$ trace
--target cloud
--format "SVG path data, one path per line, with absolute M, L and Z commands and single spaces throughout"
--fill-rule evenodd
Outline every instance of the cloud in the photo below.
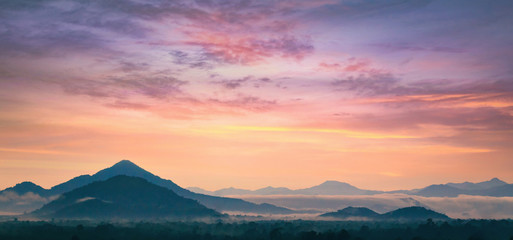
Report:
M 308 54 L 313 52 L 314 47 L 310 44 L 308 40 L 300 40 L 293 36 L 283 36 L 278 38 L 274 37 L 270 38 L 258 38 L 254 36 L 244 36 L 240 37 L 214 33 L 204 33 L 190 35 L 191 39 L 186 43 L 190 45 L 199 46 L 203 49 L 203 56 L 211 61 L 215 62 L 246 65 L 261 62 L 266 58 L 276 57 L 289 58 L 300 60 Z
M 57 196 L 46 198 L 34 193 L 30 192 L 20 195 L 14 192 L 10 191 L 0 193 L 0 211 L 12 212 L 16 212 L 20 213 L 34 210 L 39 208 L 45 204 L 55 199 Z
M 252 83 L 252 87 L 258 88 L 262 86 L 262 84 L 270 83 L 272 81 L 268 78 L 256 78 L 252 76 L 248 76 L 238 79 L 228 80 L 222 79 L 224 80 L 219 80 L 211 81 L 211 83 L 220 85 L 224 88 L 229 89 L 234 89 L 239 88 L 247 84 L 248 84 Z
M 173 61 L 175 64 L 185 66 L 189 68 L 206 70 L 214 68 L 214 66 L 212 62 L 202 54 L 195 54 L 195 55 L 179 50 L 174 50 L 168 53 L 172 56 L 173 56 L 174 61 Z
M 277 102 L 274 100 L 266 100 L 258 97 L 239 94 L 237 97 L 229 99 L 219 99 L 211 98 L 206 101 L 209 104 L 213 104 L 218 106 L 242 109 L 250 111 L 254 111 L 258 112 L 267 111 L 271 109 L 277 105 Z
M 372 96 L 388 94 L 406 93 L 408 89 L 403 87 L 399 85 L 399 79 L 392 74 L 387 72 L 377 71 L 372 71 L 368 73 L 362 73 L 355 77 L 354 76 L 350 76 L 346 78 L 336 80 L 331 83 L 336 91 L 348 91 L 355 92 L 361 95 L 368 95 Z
M 465 52 L 465 50 L 461 48 L 452 47 L 444 46 L 438 46 L 436 45 L 430 46 L 426 44 L 422 45 L 416 45 L 408 43 L 402 43 L 399 42 L 395 43 L 381 43 L 371 44 L 371 46 L 390 51 L 429 51 L 433 52 L 454 53 L 460 53 Z
M 81 81 L 78 79 L 69 80 L 51 81 L 50 82 L 61 86 L 66 93 L 77 95 L 87 95 L 93 97 L 98 97 L 105 98 L 109 97 L 123 99 L 136 95 L 140 95 L 156 99 L 167 99 L 182 95 L 181 86 L 187 84 L 187 82 L 165 75 L 144 76 L 135 74 L 137 75 L 118 76 L 108 77 L 104 79 L 96 80 L 86 79 Z
M 140 110 L 147 110 L 151 109 L 151 106 L 147 104 L 130 102 L 123 101 L 117 100 L 116 102 L 110 103 L 105 104 L 105 106 L 113 108 L 123 109 Z
M 101 4 L 102 0 L 86 3 L 78 1 L 69 1 L 65 3 L 58 1 L 47 0 L 34 3 L 15 1 L 3 1 L 1 13 L 0 34 L 0 48 L 4 54 L 14 55 L 51 56 L 59 56 L 77 53 L 93 53 L 97 54 L 108 51 L 115 51 L 112 47 L 114 36 L 142 37 L 149 30 L 120 9 L 125 8 L 116 8 L 107 4 Z M 124 7 L 128 7 L 134 2 L 126 1 Z

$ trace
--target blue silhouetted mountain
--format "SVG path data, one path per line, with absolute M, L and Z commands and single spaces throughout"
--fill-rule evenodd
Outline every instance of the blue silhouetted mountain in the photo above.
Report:
M 507 185 L 503 185 L 491 188 L 479 190 L 474 191 L 474 194 L 472 195 L 488 196 L 501 197 L 512 197 L 513 195 L 513 184 L 505 184 Z
M 361 207 L 348 207 L 343 209 L 336 212 L 330 212 L 320 215 L 320 217 L 330 217 L 342 219 L 352 219 L 359 218 L 357 219 L 378 220 L 399 220 L 410 221 L 425 220 L 429 218 L 439 220 L 446 220 L 451 219 L 444 214 L 433 211 L 423 207 L 413 206 L 409 207 L 402 208 L 382 214 L 377 213 L 367 208 Z
M 252 191 L 253 194 L 258 195 L 287 195 L 294 194 L 294 190 L 289 189 L 284 187 L 273 187 L 269 186 L 264 188 L 263 188 Z
M 490 179 L 492 180 L 476 183 L 467 182 L 461 183 L 451 183 L 435 185 L 431 185 L 427 187 L 414 191 L 407 192 L 411 194 L 428 197 L 456 197 L 463 194 L 466 195 L 489 196 L 501 197 L 508 196 L 513 196 L 513 184 L 509 184 L 497 178 Z
M 451 219 L 447 215 L 440 213 L 434 211 L 423 207 L 415 206 L 410 207 L 402 208 L 396 210 L 385 213 L 380 216 L 380 219 L 391 220 L 425 220 L 431 218 L 431 219 L 444 220 Z
M 291 190 L 287 188 L 282 187 L 278 188 L 268 186 L 270 187 L 260 188 L 262 189 L 252 190 L 242 189 L 230 187 L 231 188 L 225 188 L 214 191 L 209 191 L 196 187 L 192 187 L 186 188 L 193 192 L 211 195 L 218 196 L 242 195 L 289 195 L 294 194 L 294 190 Z
M 460 189 L 442 184 L 440 185 L 431 185 L 425 188 L 421 189 L 417 192 L 414 194 L 416 195 L 428 197 L 456 197 L 460 194 L 461 194 L 465 192 L 465 190 Z
M 476 183 L 469 182 L 457 183 L 448 183 L 445 185 L 460 189 L 469 190 L 480 190 L 498 187 L 500 186 L 507 185 L 507 183 L 497 178 L 490 179 L 492 180 Z
M 213 191 L 209 191 L 198 187 L 187 187 L 186 189 L 192 192 L 202 194 L 211 195 L 215 195 Z
M 468 182 L 460 183 L 452 183 L 432 185 L 420 189 L 388 191 L 380 191 L 360 189 L 347 183 L 335 181 L 327 181 L 319 185 L 308 188 L 293 190 L 282 187 L 268 187 L 255 190 L 250 190 L 234 188 L 226 188 L 215 191 L 207 191 L 203 189 L 195 187 L 187 188 L 194 192 L 219 196 L 234 195 L 371 195 L 385 193 L 398 193 L 430 197 L 456 197 L 462 194 L 469 195 L 492 196 L 500 197 L 505 196 L 513 196 L 513 184 L 509 184 L 497 178 L 490 179 L 492 180 L 475 183 Z
M 250 194 L 252 191 L 249 190 L 239 189 L 231 187 L 229 188 L 224 188 L 211 193 L 213 194 L 211 195 L 220 196 L 237 195 L 243 195 Z
M 83 175 L 76 177 L 64 183 L 55 186 L 50 189 L 51 193 L 56 195 L 64 193 L 85 185 L 86 185 L 92 182 L 91 177 L 92 179 L 91 175 Z
M 167 218 L 178 217 L 182 218 L 205 217 L 219 217 L 221 214 L 200 204 L 196 201 L 179 196 L 171 190 L 151 183 L 144 179 L 139 177 L 133 177 L 122 175 L 118 175 L 103 181 L 97 181 L 62 194 L 59 198 L 45 205 L 40 209 L 33 212 L 33 214 L 39 217 L 74 218 L 107 219 L 118 218 L 142 219 L 147 218 Z
M 381 215 L 372 210 L 368 208 L 362 207 L 346 207 L 346 208 L 339 210 L 335 212 L 330 212 L 319 215 L 322 217 L 331 217 L 343 219 L 356 218 L 375 219 Z
M 5 192 L 13 192 L 19 195 L 23 195 L 29 193 L 33 193 L 38 195 L 44 197 L 50 196 L 52 194 L 49 190 L 42 188 L 42 187 L 31 182 L 26 181 L 15 185 L 15 186 L 7 188 L 2 191 L 0 191 L 0 195 L 1 194 Z
M 293 213 L 294 211 L 282 207 L 278 207 L 270 204 L 257 204 L 234 198 L 219 197 L 195 193 L 180 187 L 170 180 L 163 179 L 145 170 L 128 160 L 123 160 L 110 167 L 102 170 L 93 175 L 83 175 L 66 182 L 53 187 L 50 191 L 54 194 L 60 194 L 96 181 L 101 181 L 119 175 L 125 175 L 143 178 L 151 183 L 167 188 L 179 195 L 183 197 L 196 200 L 207 207 L 220 211 L 252 212 L 253 213 L 267 213 L 282 214 Z
M 295 190 L 296 193 L 307 195 L 369 195 L 373 194 L 382 193 L 381 191 L 363 190 L 353 186 L 347 183 L 335 181 L 327 181 L 319 185 L 312 187 L 303 189 Z

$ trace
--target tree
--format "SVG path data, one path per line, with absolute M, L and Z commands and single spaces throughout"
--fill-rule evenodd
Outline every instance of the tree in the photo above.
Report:
M 351 237 L 348 231 L 344 229 L 343 229 L 339 231 L 337 235 L 337 239 L 340 240 L 349 240 Z

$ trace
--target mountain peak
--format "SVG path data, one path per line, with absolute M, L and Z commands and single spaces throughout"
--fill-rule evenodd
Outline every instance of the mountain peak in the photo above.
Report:
M 326 185 L 341 184 L 346 184 L 346 183 L 333 180 L 328 180 L 319 185 Z
M 21 195 L 31 192 L 37 194 L 41 196 L 46 196 L 48 192 L 49 191 L 45 189 L 38 185 L 34 184 L 34 183 L 29 181 L 25 181 L 17 184 L 15 186 L 7 188 L 2 191 L 0 191 L 0 193 L 6 191 L 11 191 Z
M 105 179 L 118 175 L 136 176 L 139 177 L 149 176 L 153 176 L 154 175 L 150 173 L 129 160 L 122 160 L 108 168 L 104 169 L 100 171 L 94 175 L 92 176 L 100 177 L 100 176 L 104 178 Z
M 28 181 L 24 181 L 24 182 L 19 183 L 14 186 L 16 187 L 39 187 L 39 186 L 32 182 Z
M 503 181 L 496 177 L 493 178 L 489 180 L 489 182 L 498 183 L 505 183 L 503 184 L 507 183 Z
M 129 160 L 122 160 L 118 162 L 111 167 L 140 167 L 138 166 L 134 163 Z

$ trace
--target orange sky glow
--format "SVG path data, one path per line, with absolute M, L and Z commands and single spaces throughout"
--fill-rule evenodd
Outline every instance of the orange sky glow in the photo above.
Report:
M 296 188 L 305 188 L 330 180 L 347 182 L 361 188 L 383 190 L 419 188 L 433 183 L 483 181 L 495 177 L 513 183 L 513 79 L 510 23 L 513 19 L 499 3 L 480 3 L 473 1 L 463 8 L 456 8 L 445 2 L 385 1 L 381 3 L 341 1 L 295 1 L 265 1 L 259 4 L 250 1 L 246 4 L 206 4 L 201 1 L 174 6 L 147 6 L 146 12 L 130 1 L 134 8 L 118 8 L 105 3 L 92 3 L 79 19 L 66 14 L 81 7 L 81 2 L 50 2 L 29 8 L 5 9 L 0 31 L 0 188 L 6 188 L 22 181 L 32 181 L 47 188 L 82 174 L 92 174 L 123 159 L 128 159 L 153 173 L 185 187 L 195 186 L 210 190 L 228 187 L 255 189 L 268 186 Z M 452 24 L 441 24 L 437 18 L 452 18 Z M 480 12 L 483 4 L 494 11 Z

